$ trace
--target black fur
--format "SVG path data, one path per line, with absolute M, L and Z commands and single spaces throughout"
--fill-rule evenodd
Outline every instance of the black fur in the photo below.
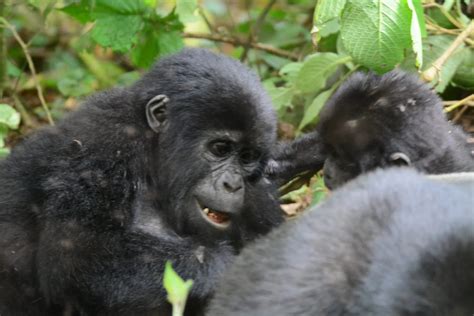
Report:
M 245 249 L 219 282 L 215 298 L 211 301 L 208 316 L 258 315 L 262 316 L 295 315 L 362 316 L 369 315 L 414 316 L 471 315 L 474 310 L 474 211 L 473 207 L 474 177 L 472 173 L 469 181 L 453 183 L 430 179 L 411 170 L 391 168 L 387 170 L 379 170 L 357 178 L 338 190 L 323 204 L 309 211 L 296 220 L 285 224 Z
M 38 131 L 14 149 L 9 157 L 0 164 L 0 316 L 35 315 L 62 315 L 76 310 L 82 315 L 140 315 L 170 312 L 161 283 L 165 262 L 169 259 L 182 278 L 194 280 L 186 314 L 197 315 L 214 290 L 216 281 L 243 244 L 268 231 L 282 221 L 282 216 L 272 188 L 262 177 L 262 171 L 276 136 L 276 120 L 269 98 L 263 90 L 257 77 L 237 61 L 199 49 L 188 49 L 176 55 L 163 59 L 135 85 L 121 89 L 115 89 L 91 96 L 80 109 L 55 126 Z M 234 211 L 229 230 L 219 230 L 206 224 L 193 199 L 194 191 L 202 179 L 228 168 L 244 182 L 243 208 Z M 236 145 L 257 151 L 260 155 L 255 161 L 242 167 L 237 156 L 229 164 L 208 160 L 207 143 L 217 132 L 237 135 Z M 148 127 L 145 109 L 148 101 L 160 93 L 168 96 L 167 120 L 159 134 Z
M 328 187 L 334 188 L 362 173 L 381 167 L 385 167 L 405 162 L 399 159 L 394 161 L 391 156 L 396 153 L 402 153 L 410 160 L 410 164 L 424 173 L 437 174 L 453 172 L 474 171 L 474 161 L 472 149 L 467 142 L 468 136 L 458 127 L 448 122 L 445 116 L 440 98 L 414 75 L 396 70 L 383 75 L 356 73 L 341 86 L 322 109 L 316 131 L 286 147 L 286 155 L 276 154 L 276 163 L 269 164 L 281 166 L 272 176 L 277 179 L 279 174 L 290 173 L 294 170 L 301 172 L 299 166 L 315 171 L 321 168 L 322 163 L 325 159 L 324 168 L 325 182 Z M 293 165 L 287 163 L 288 151 L 292 156 L 303 157 L 304 164 L 297 158 Z M 310 149 L 297 145 L 301 142 L 312 144 Z M 309 156 L 308 151 L 314 154 Z

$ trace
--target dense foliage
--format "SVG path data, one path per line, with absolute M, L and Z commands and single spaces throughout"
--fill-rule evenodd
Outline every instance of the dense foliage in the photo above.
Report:
M 9 148 L 30 131 L 44 124 L 52 124 L 67 112 L 74 109 L 82 98 L 98 90 L 131 83 L 158 58 L 178 51 L 186 45 L 206 47 L 228 54 L 248 64 L 258 72 L 271 96 L 280 119 L 280 133 L 282 138 L 292 138 L 313 126 L 317 122 L 320 109 L 336 88 L 354 71 L 364 69 L 384 73 L 398 66 L 413 71 L 419 71 L 423 79 L 430 82 L 446 101 L 446 110 L 453 119 L 462 123 L 465 128 L 472 131 L 474 76 L 473 4 L 468 0 L 435 1 L 431 0 L 253 0 L 245 1 L 189 0 L 162 1 L 152 0 L 9 0 L 0 2 L 0 94 L 0 155 L 5 156 Z M 309 200 L 318 201 L 321 195 L 322 181 L 315 179 Z M 293 195 L 304 196 L 304 191 L 295 191 Z

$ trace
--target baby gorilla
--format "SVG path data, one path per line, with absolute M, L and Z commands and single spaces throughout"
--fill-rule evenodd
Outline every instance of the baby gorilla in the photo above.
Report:
M 237 61 L 200 49 L 188 49 L 176 55 L 162 59 L 155 67 L 133 86 L 104 92 L 89 98 L 81 108 L 54 127 L 42 129 L 14 149 L 8 158 L 0 163 L 0 316 L 33 315 L 68 315 L 76 311 L 81 315 L 168 315 L 170 309 L 162 283 L 165 262 L 169 260 L 182 278 L 194 280 L 186 311 L 186 315 L 198 315 L 214 290 L 216 281 L 243 245 L 282 222 L 282 215 L 274 191 L 261 175 L 276 137 L 276 120 L 270 100 L 256 76 Z
M 357 73 L 347 80 L 330 99 L 323 108 L 315 131 L 280 148 L 268 169 L 270 176 L 281 183 L 287 181 L 301 171 L 310 170 L 317 171 L 324 165 L 325 184 L 330 188 L 335 188 L 358 175 L 380 167 L 386 167 L 394 165 L 409 165 L 425 173 L 434 174 L 467 171 L 474 171 L 474 161 L 472 149 L 467 142 L 468 137 L 463 131 L 446 120 L 440 98 L 415 76 L 399 71 L 393 71 L 383 75 Z
M 472 315 L 474 308 L 474 211 L 473 206 L 474 174 L 467 175 L 467 179 L 430 179 L 410 169 L 379 170 L 360 177 L 335 192 L 326 202 L 304 214 L 293 222 L 288 223 L 246 248 L 221 280 L 209 310 L 208 316 L 222 316 L 253 315 L 266 316 L 313 315 L 330 316 L 339 315 L 354 316 L 371 315 L 416 316 Z

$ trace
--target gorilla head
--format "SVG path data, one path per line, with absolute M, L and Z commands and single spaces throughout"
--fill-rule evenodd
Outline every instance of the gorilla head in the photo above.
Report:
M 202 238 L 208 231 L 214 240 L 220 235 L 223 239 L 230 234 L 239 235 L 241 231 L 239 224 L 245 215 L 245 201 L 255 182 L 261 178 L 262 171 L 275 140 L 276 130 L 276 118 L 269 98 L 261 88 L 258 77 L 249 71 L 243 72 L 241 64 L 231 59 L 202 50 L 189 49 L 176 56 L 162 60 L 136 84 L 135 89 L 140 92 L 140 99 L 148 100 L 146 108 L 147 121 L 154 134 L 149 135 L 156 143 L 152 159 L 153 173 L 157 175 L 155 184 L 160 208 L 167 208 L 173 223 L 180 224 L 174 229 L 185 234 L 197 234 Z M 160 197 L 159 192 L 168 192 Z
M 459 129 L 446 120 L 439 97 L 415 76 L 398 71 L 393 71 L 384 75 L 356 73 L 338 89 L 321 111 L 317 130 L 324 143 L 328 155 L 324 165 L 325 184 L 333 188 L 360 174 L 376 168 L 394 165 L 411 165 L 417 169 L 429 173 L 441 173 L 474 170 L 474 162 L 466 142 L 467 136 Z

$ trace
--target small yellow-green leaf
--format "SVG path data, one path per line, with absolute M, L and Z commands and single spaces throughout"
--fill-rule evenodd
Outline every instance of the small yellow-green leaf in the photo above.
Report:
M 173 305 L 173 315 L 181 315 L 184 311 L 184 307 L 190 290 L 193 284 L 192 280 L 183 281 L 183 279 L 174 271 L 170 262 L 166 262 L 163 280 L 163 285 L 168 294 L 167 298 L 169 302 Z
M 16 129 L 19 127 L 20 119 L 20 115 L 15 109 L 10 106 L 6 104 L 0 104 L 0 124 L 5 124 L 8 128 L 12 129 Z

